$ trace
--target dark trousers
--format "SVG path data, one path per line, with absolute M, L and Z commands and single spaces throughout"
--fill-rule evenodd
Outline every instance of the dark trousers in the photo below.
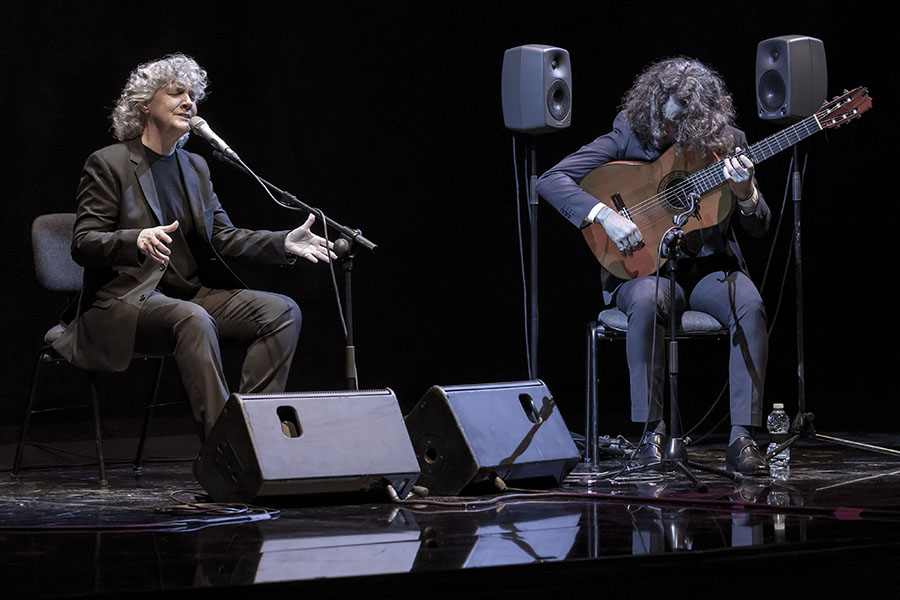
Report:
M 729 381 L 731 425 L 758 426 L 762 423 L 762 403 L 768 348 L 767 321 L 762 299 L 751 279 L 742 272 L 715 271 L 700 278 L 687 294 L 681 285 L 676 286 L 675 310 L 679 313 L 689 308 L 711 314 L 727 327 L 730 333 Z M 669 308 L 669 280 L 662 276 L 658 283 L 654 275 L 630 280 L 622 284 L 617 291 L 616 304 L 628 317 L 626 347 L 631 389 L 632 422 L 659 421 L 662 416 L 662 394 L 666 363 L 664 338 Z M 681 364 L 681 371 L 692 366 Z
M 202 288 L 195 298 L 181 301 L 155 291 L 143 304 L 138 322 L 135 350 L 139 352 L 172 352 L 202 438 L 210 432 L 229 395 L 221 357 L 220 342 L 244 346 L 248 349 L 242 366 L 239 393 L 268 393 L 284 391 L 291 363 L 298 341 L 301 324 L 301 314 L 297 305 L 291 298 L 278 294 L 253 290 L 218 290 Z

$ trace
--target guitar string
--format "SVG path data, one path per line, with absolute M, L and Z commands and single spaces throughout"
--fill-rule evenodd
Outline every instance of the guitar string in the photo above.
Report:
M 694 172 L 678 183 L 629 208 L 627 212 L 632 221 L 641 220 L 647 225 L 654 225 L 661 220 L 671 217 L 672 213 L 666 207 L 671 206 L 677 211 L 681 199 L 701 188 L 701 195 L 713 190 L 728 181 L 723 172 L 726 158 Z M 786 129 L 761 141 L 751 145 L 730 157 L 746 156 L 757 164 L 807 138 L 822 129 L 816 114 Z M 790 141 L 795 137 L 797 141 Z
M 629 208 L 628 212 L 632 219 L 639 218 L 644 213 L 661 209 L 663 218 L 672 214 L 664 207 L 673 199 L 677 201 L 699 188 L 703 190 L 701 195 L 727 182 L 727 179 L 722 171 L 726 159 L 709 165 L 693 173 L 677 184 Z M 732 156 L 748 156 L 754 163 L 758 163 L 810 136 L 821 129 L 814 117 L 809 117 L 800 123 L 748 147 Z M 792 134 L 806 128 L 805 135 Z M 798 138 L 794 142 L 790 141 L 792 137 Z
M 851 97 L 862 88 L 858 88 L 834 100 L 818 112 L 781 131 L 750 146 L 732 156 L 748 156 L 755 164 L 762 161 L 824 129 L 823 119 L 842 106 L 852 101 Z M 644 213 L 652 211 L 650 226 L 672 215 L 663 206 L 667 198 L 683 198 L 702 185 L 694 187 L 692 181 L 706 186 L 701 195 L 725 183 L 727 179 L 722 171 L 725 159 L 707 166 L 692 174 L 674 186 L 628 208 L 628 215 L 633 221 Z M 843 113 L 837 120 L 830 122 L 829 128 L 860 114 L 854 106 L 851 111 Z

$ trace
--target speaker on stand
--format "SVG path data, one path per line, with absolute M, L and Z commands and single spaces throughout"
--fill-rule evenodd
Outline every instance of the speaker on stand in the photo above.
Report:
M 530 232 L 530 266 L 528 332 L 528 379 L 537 379 L 538 335 L 539 324 L 538 301 L 538 212 L 536 150 L 536 136 L 567 128 L 571 123 L 572 99 L 571 65 L 568 51 L 558 47 L 532 44 L 508 49 L 504 54 L 502 68 L 502 104 L 505 126 L 513 132 L 526 135 L 527 149 L 527 191 Z
M 778 123 L 794 123 L 815 114 L 823 105 L 827 97 L 827 67 L 823 42 L 817 38 L 795 35 L 787 35 L 764 40 L 758 44 L 756 60 L 756 96 L 759 118 Z M 794 214 L 793 233 L 793 247 L 796 293 L 797 388 L 798 411 L 786 440 L 776 439 L 777 446 L 766 454 L 769 459 L 802 438 L 817 438 L 838 444 L 893 456 L 900 456 L 900 451 L 825 435 L 817 432 L 813 426 L 814 414 L 807 411 L 805 391 L 804 310 L 802 271 L 801 220 L 802 180 L 798 148 L 796 143 L 793 147 L 792 172 L 792 187 Z
M 778 123 L 794 123 L 813 114 L 823 105 L 827 95 L 827 69 L 824 45 L 820 39 L 794 35 L 767 39 L 758 44 L 756 60 L 756 99 L 759 118 Z

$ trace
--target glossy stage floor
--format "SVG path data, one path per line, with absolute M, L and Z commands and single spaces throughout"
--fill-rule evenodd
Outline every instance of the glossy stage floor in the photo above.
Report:
M 151 596 L 190 593 L 191 597 L 232 592 L 251 597 L 301 593 L 324 593 L 379 598 L 515 598 L 568 594 L 598 597 L 614 593 L 715 596 L 785 593 L 887 592 L 885 597 L 900 597 L 900 459 L 817 440 L 803 440 L 794 447 L 789 475 L 732 481 L 714 474 L 701 474 L 709 489 L 699 492 L 683 474 L 648 472 L 604 476 L 620 467 L 614 458 L 593 469 L 577 468 L 561 487 L 494 495 L 430 498 L 431 503 L 394 503 L 382 494 L 280 499 L 264 508 L 203 506 L 204 494 L 193 477 L 189 459 L 150 460 L 139 479 L 125 463 L 110 465 L 108 486 L 100 487 L 94 465 L 28 468 L 14 481 L 7 472 L 0 483 L 0 551 L 3 569 L 0 597 Z M 691 460 L 721 467 L 725 443 L 708 443 L 690 448 Z M 900 449 L 900 435 L 856 434 L 842 437 Z

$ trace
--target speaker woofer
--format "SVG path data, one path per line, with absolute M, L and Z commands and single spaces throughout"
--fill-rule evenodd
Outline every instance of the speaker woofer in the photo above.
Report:
M 786 100 L 787 92 L 784 80 L 778 72 L 773 70 L 769 70 L 764 73 L 759 82 L 759 100 L 764 107 L 770 111 L 777 111 L 782 108 Z

